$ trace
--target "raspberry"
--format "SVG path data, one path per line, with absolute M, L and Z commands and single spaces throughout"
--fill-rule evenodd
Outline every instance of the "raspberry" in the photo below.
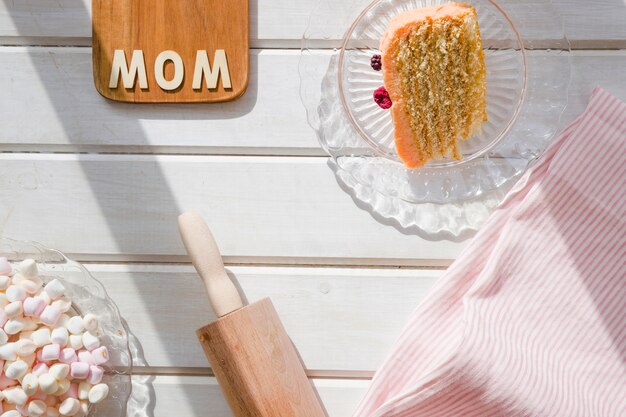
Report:
M 374 99 L 374 100 L 378 105 L 380 107 L 383 109 L 388 109 L 392 106 L 392 102 L 387 91 L 384 86 L 382 86 L 375 90 L 373 95 Z
M 376 71 L 380 71 L 382 67 L 382 63 L 381 56 L 382 55 L 376 54 L 372 56 L 371 61 L 371 67 Z

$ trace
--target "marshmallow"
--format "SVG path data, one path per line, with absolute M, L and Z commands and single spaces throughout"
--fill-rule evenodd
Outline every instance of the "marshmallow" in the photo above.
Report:
M 87 400 L 89 392 L 93 385 L 87 382 L 81 382 L 78 386 L 78 399 L 83 400 Z
M 5 360 L 15 360 L 17 357 L 15 343 L 11 342 L 0 346 L 0 359 Z
M 84 330 L 84 326 L 82 317 L 78 316 L 72 316 L 68 321 L 66 327 L 71 334 L 75 335 L 82 334 Z
M 11 404 L 22 406 L 25 404 L 28 399 L 28 397 L 21 387 L 15 387 L 13 388 L 4 389 L 3 394 L 5 398 L 5 401 Z
M 64 286 L 58 279 L 54 279 L 45 285 L 44 290 L 50 297 L 53 301 L 57 299 L 64 295 L 66 290 Z
M 57 307 L 49 305 L 50 306 L 46 306 L 40 316 L 40 321 L 45 324 L 50 326 L 54 326 L 58 321 L 62 314 L 61 310 Z
M 31 417 L 39 417 L 45 414 L 48 408 L 44 401 L 40 400 L 33 400 L 35 401 L 31 401 L 28 405 L 28 415 Z
M 109 361 L 109 355 L 108 350 L 105 345 L 100 347 L 91 352 L 95 362 L 97 365 L 101 365 Z
M 29 367 L 32 367 L 36 359 L 36 354 L 34 353 L 32 354 L 27 356 L 21 357 L 22 360 L 27 363 Z
M 7 388 L 12 387 L 18 384 L 18 381 L 9 378 L 3 373 L 0 377 L 0 389 L 4 390 L 5 389 Z
M 18 380 L 24 376 L 25 376 L 28 371 L 29 367 L 27 363 L 21 360 L 17 360 L 9 365 L 5 370 L 5 375 L 11 379 Z
M 65 379 L 68 375 L 70 371 L 70 365 L 67 364 L 57 363 L 51 366 L 50 365 L 49 371 L 48 373 L 56 379 L 59 380 Z
M 64 313 L 68 312 L 71 309 L 72 305 L 71 299 L 66 295 L 63 295 L 62 297 L 52 302 L 51 305 L 55 306 L 56 307 Z
M 23 303 L 23 312 L 25 316 L 34 317 L 39 317 L 45 308 L 46 304 L 42 298 L 38 297 L 27 297 Z
M 41 356 L 44 362 L 45 361 L 59 360 L 60 350 L 60 346 L 57 344 L 51 344 L 43 347 Z
M 29 332 L 31 332 L 35 330 L 39 327 L 37 323 L 30 318 L 26 318 L 22 320 L 24 325 L 24 331 Z
M 82 339 L 82 335 L 70 335 L 69 338 L 69 346 L 76 350 L 80 350 L 83 346 Z
M 6 290 L 10 284 L 11 283 L 11 279 L 8 276 L 0 274 L 0 290 Z
M 89 364 L 90 365 L 96 365 L 96 364 L 92 355 L 89 351 L 83 350 L 82 350 L 78 352 L 78 361 Z
M 62 380 L 57 380 L 58 386 L 57 391 L 53 394 L 56 396 L 60 396 L 64 394 L 70 389 L 71 383 L 69 380 L 65 379 L 60 379 Z
M 27 297 L 26 291 L 21 287 L 16 285 L 10 285 L 6 290 L 6 295 L 9 302 L 22 301 Z
M 8 341 L 8 336 L 4 331 L 3 329 L 0 329 L 0 345 L 3 345 L 7 343 Z
M 77 361 L 78 359 L 75 350 L 71 348 L 64 348 L 60 353 L 59 358 L 60 362 L 67 364 L 70 364 Z
M 19 263 L 18 268 L 21 273 L 26 276 L 29 277 L 37 276 L 38 274 L 38 268 L 36 262 L 32 259 L 25 259 Z
M 58 344 L 61 346 L 66 346 L 68 342 L 69 337 L 69 333 L 65 327 L 57 327 L 52 331 L 51 336 L 51 341 L 56 344 Z
M 37 346 L 32 340 L 26 339 L 22 339 L 15 342 L 16 351 L 17 355 L 21 357 L 28 356 L 32 354 L 37 350 Z
M 40 291 L 38 295 L 37 293 L 37 297 L 43 300 L 46 306 L 49 305 L 52 301 L 49 295 L 44 291 Z
M 6 257 L 0 257 L 0 275 L 10 275 L 12 271 L 12 268 Z
M 22 302 L 20 301 L 16 301 L 8 304 L 4 307 L 4 311 L 7 317 L 12 318 L 14 318 L 21 314 L 23 310 L 22 309 Z
M 77 399 L 73 398 L 66 398 L 61 404 L 58 409 L 60 414 L 64 416 L 74 416 L 80 409 L 80 403 Z
M 90 332 L 95 333 L 98 327 L 98 320 L 96 316 L 93 314 L 89 313 L 84 316 L 83 320 L 85 329 Z
M 49 372 L 49 368 L 45 363 L 41 362 L 40 362 L 32 368 L 32 374 L 38 377 Z
M 5 293 L 3 292 L 1 292 L 0 295 L 0 308 L 4 308 L 9 302 Z
M 100 342 L 99 338 L 91 333 L 91 332 L 88 331 L 82 334 L 82 341 L 83 345 L 87 350 L 91 351 L 99 347 L 100 346 Z
M 23 414 L 16 410 L 8 410 L 0 415 L 0 417 L 21 417 L 22 415 Z
M 87 417 L 87 416 L 89 412 L 89 405 L 88 401 L 81 401 L 81 406 L 79 410 L 80 411 L 76 413 L 74 417 Z
M 102 401 L 107 397 L 109 393 L 109 389 L 108 385 L 101 383 L 93 386 L 89 392 L 88 396 L 89 402 L 94 404 L 98 403 Z
M 86 381 L 93 385 L 99 384 L 102 380 L 104 373 L 104 369 L 99 366 L 90 366 L 90 369 L 89 374 Z
M 69 366 L 71 367 L 70 374 L 72 378 L 79 379 L 86 379 L 89 373 L 90 367 L 91 366 L 87 363 L 81 362 L 74 362 Z
M 6 314 L 4 310 L 4 307 L 0 307 L 0 327 L 4 326 L 8 320 L 8 316 Z
M 60 415 L 58 409 L 51 407 L 49 407 L 46 412 L 45 416 L 43 417 L 59 417 Z M 55 397 L 51 397 L 49 398 L 53 398 Z
M 43 284 L 39 282 L 34 280 L 28 279 L 23 281 L 18 284 L 20 288 L 28 294 L 32 295 L 37 293 Z
M 58 387 L 57 381 L 54 377 L 47 373 L 39 376 L 39 386 L 42 391 L 47 394 L 53 394 L 57 391 Z
M 21 384 L 24 391 L 29 397 L 33 395 L 37 392 L 39 385 L 37 376 L 31 373 L 25 375 L 23 379 Z
M 49 328 L 44 327 L 35 331 L 31 334 L 31 338 L 34 343 L 37 347 L 42 347 L 46 345 L 51 343 L 51 332 Z
M 7 322 L 4 326 L 4 330 L 7 335 L 13 335 L 17 334 L 23 330 L 24 330 L 25 324 L 24 320 L 19 318 L 15 318 L 7 321 Z

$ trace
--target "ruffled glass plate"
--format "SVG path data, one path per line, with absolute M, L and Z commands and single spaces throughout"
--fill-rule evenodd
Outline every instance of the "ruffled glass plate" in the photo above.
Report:
M 321 145 L 333 159 L 332 165 L 339 179 L 355 198 L 369 206 L 378 216 L 395 221 L 404 228 L 416 227 L 427 232 L 447 232 L 457 235 L 468 229 L 477 229 L 508 189 L 550 142 L 560 126 L 560 118 L 566 106 L 570 77 L 569 44 L 563 33 L 562 24 L 551 4 L 544 2 L 500 5 L 490 0 L 467 1 L 477 9 L 487 68 L 487 103 L 489 118 L 481 132 L 462 144 L 463 160 L 435 161 L 418 170 L 406 169 L 398 159 L 393 141 L 393 127 L 389 111 L 378 108 L 372 100 L 373 91 L 382 84 L 381 74 L 369 68 L 369 58 L 378 51 L 378 41 L 388 21 L 396 14 L 409 9 L 446 3 L 440 0 L 358 0 L 339 2 L 321 0 L 312 14 L 303 41 L 300 64 L 301 94 L 309 122 L 316 131 Z M 532 24 L 517 25 L 516 16 L 533 17 L 540 21 L 535 26 L 547 28 L 536 34 Z M 545 48 L 541 39 L 550 39 L 550 49 Z
M 18 241 L 0 237 L 0 257 L 7 257 L 11 263 L 17 263 L 25 259 L 34 259 L 37 263 L 40 275 L 45 283 L 57 277 L 64 285 L 74 305 L 74 312 L 83 315 L 90 312 L 98 316 L 100 325 L 99 329 L 101 342 L 109 350 L 110 360 L 105 367 L 105 376 L 103 380 L 110 388 L 110 394 L 104 401 L 91 407 L 89 417 L 119 417 L 126 416 L 127 405 L 131 392 L 132 359 L 129 347 L 128 330 L 123 322 L 117 307 L 107 294 L 103 285 L 97 280 L 80 264 L 69 259 L 60 252 L 43 246 L 35 242 Z

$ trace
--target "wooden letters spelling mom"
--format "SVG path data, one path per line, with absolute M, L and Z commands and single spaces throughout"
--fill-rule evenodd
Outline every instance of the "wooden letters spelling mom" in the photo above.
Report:
M 247 88 L 249 69 L 249 42 L 248 0 L 93 0 L 93 61 L 95 85 L 100 94 L 112 100 L 130 102 L 218 102 L 232 100 L 243 94 Z

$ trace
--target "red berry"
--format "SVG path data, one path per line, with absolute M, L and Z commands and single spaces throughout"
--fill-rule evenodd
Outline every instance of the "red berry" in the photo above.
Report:
M 375 90 L 373 95 L 374 99 L 374 100 L 378 105 L 380 107 L 383 109 L 388 109 L 392 106 L 392 102 L 387 91 L 384 86 L 382 86 Z

